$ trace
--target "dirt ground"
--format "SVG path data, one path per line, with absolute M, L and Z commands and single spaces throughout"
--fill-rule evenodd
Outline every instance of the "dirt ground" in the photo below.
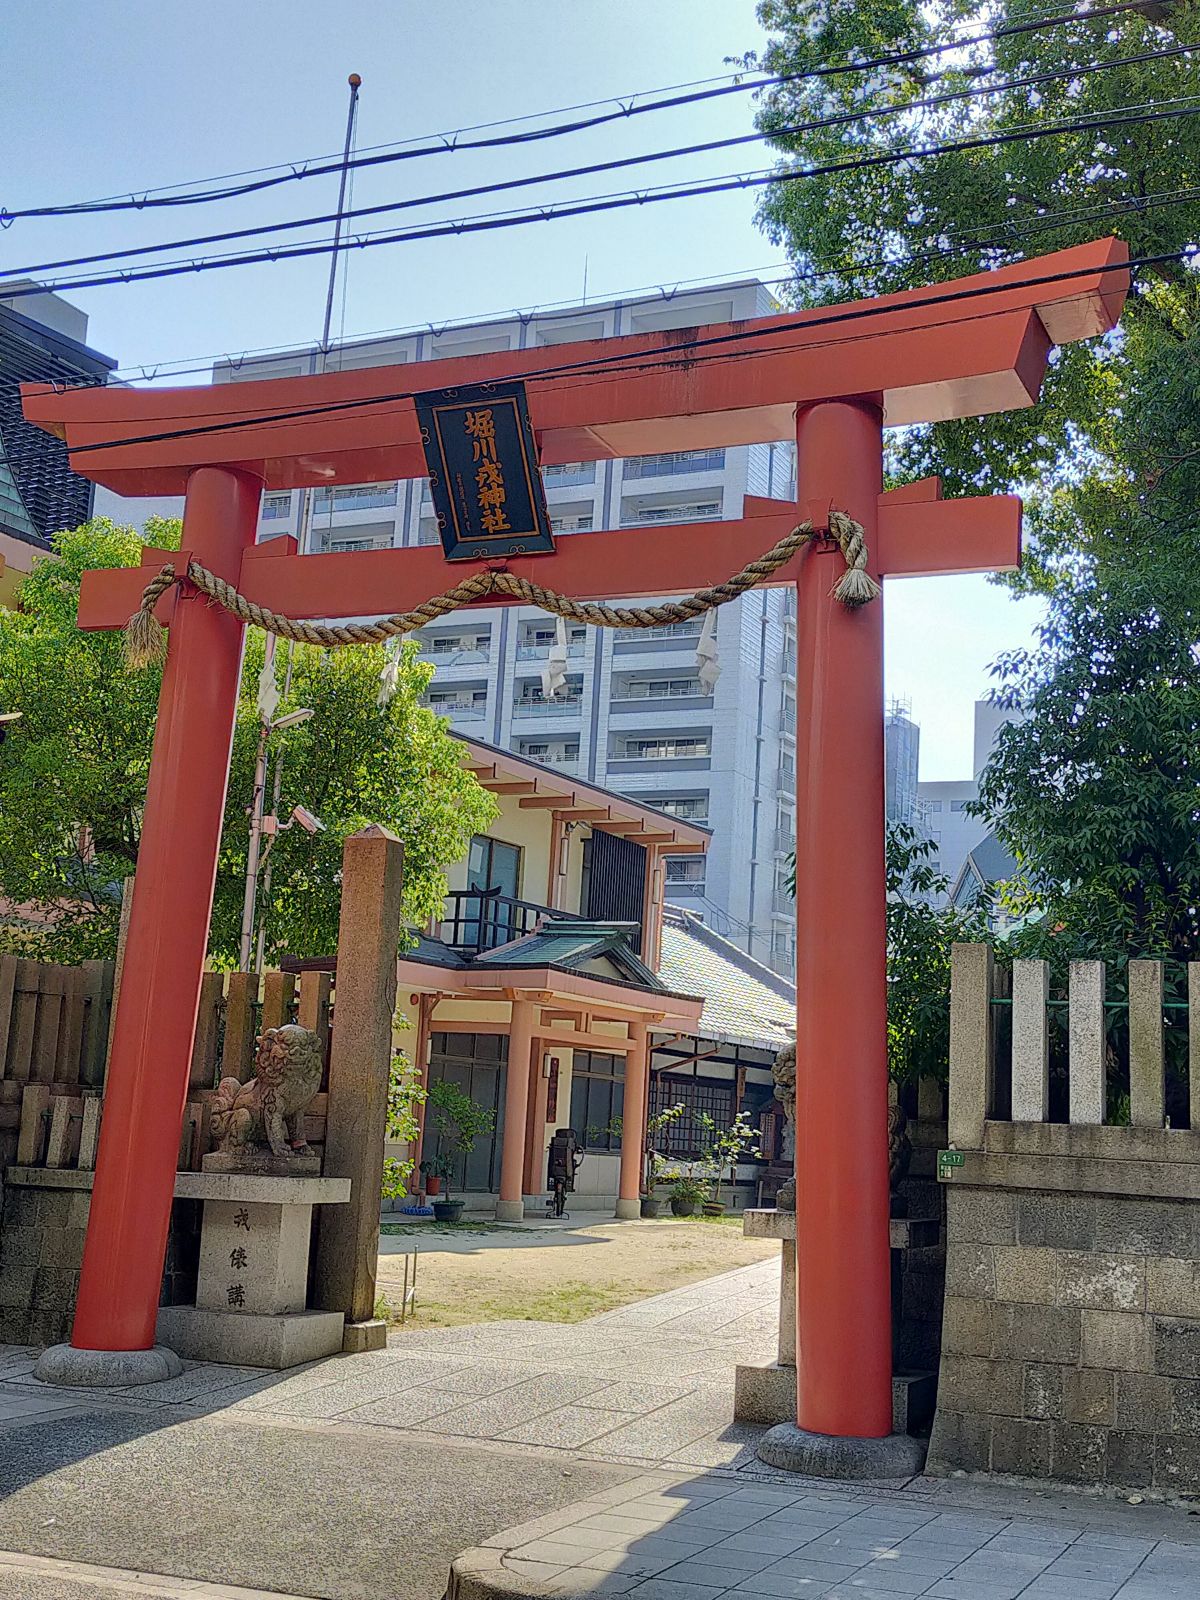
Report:
M 668 1219 L 536 1229 L 496 1229 L 422 1236 L 416 1228 L 382 1237 L 378 1289 L 390 1320 L 397 1323 L 403 1298 L 404 1255 L 417 1248 L 417 1309 L 406 1325 L 420 1327 L 460 1325 L 499 1320 L 523 1320 L 570 1323 L 767 1258 L 780 1250 L 776 1241 L 743 1238 L 739 1218 L 718 1222 Z

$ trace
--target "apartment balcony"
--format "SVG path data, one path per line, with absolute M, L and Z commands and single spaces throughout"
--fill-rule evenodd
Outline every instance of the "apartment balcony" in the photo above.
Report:
M 796 769 L 794 761 L 780 761 L 777 771 L 777 789 L 787 792 L 794 792 L 796 781 Z
M 772 910 L 774 914 L 782 916 L 795 917 L 795 900 L 793 895 L 784 887 L 778 885 L 773 889 L 772 900 Z
M 610 702 L 610 712 L 615 715 L 642 715 L 655 712 L 711 711 L 714 703 L 712 695 L 676 695 L 621 697 L 614 696 Z
M 538 717 L 577 717 L 581 714 L 582 696 L 568 696 L 560 699 L 538 700 L 519 699 L 514 702 L 512 713 L 514 719 Z
M 438 670 L 471 666 L 487 665 L 490 661 L 490 649 L 469 649 L 447 650 L 424 647 L 422 651 L 423 658 L 429 661 Z
M 590 485 L 596 482 L 597 465 L 595 461 L 579 463 L 567 463 L 542 467 L 543 480 L 547 490 L 564 487 Z
M 625 458 L 622 467 L 622 481 L 691 475 L 699 473 L 722 473 L 725 467 L 725 452 L 722 447 L 689 451 L 680 451 L 648 456 Z
M 485 720 L 487 713 L 486 704 L 464 703 L 449 701 L 434 701 L 423 698 L 420 703 L 437 714 L 449 717 L 454 723 Z
M 577 922 L 584 920 L 576 915 L 535 903 L 508 897 L 486 890 L 451 891 L 447 896 L 438 935 L 442 943 L 465 954 L 475 954 L 496 948 L 533 932 L 541 921 Z
M 776 855 L 789 855 L 795 850 L 796 838 L 794 825 L 776 827 L 774 840 L 775 850 Z
M 548 644 L 524 644 L 518 644 L 516 651 L 517 660 L 544 660 L 548 658 L 552 646 Z M 568 643 L 567 652 L 568 658 L 579 658 L 584 655 L 586 646 L 582 641 Z
M 606 771 L 610 777 L 618 774 L 699 772 L 711 770 L 711 753 L 700 755 L 677 756 L 667 755 L 629 756 L 617 755 L 609 758 L 606 764 Z
M 574 772 L 577 768 L 580 759 L 578 753 L 572 754 L 561 752 L 554 752 L 538 753 L 527 751 L 517 751 L 522 758 L 546 766 L 551 766 L 561 771 Z

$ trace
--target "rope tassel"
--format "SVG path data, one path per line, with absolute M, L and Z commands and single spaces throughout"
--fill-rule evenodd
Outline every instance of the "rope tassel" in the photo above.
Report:
M 358 644 L 380 644 L 413 631 L 469 603 L 500 593 L 566 620 L 619 629 L 646 629 L 689 621 L 731 601 L 774 575 L 817 535 L 808 520 L 778 541 L 771 549 L 720 584 L 678 600 L 645 607 L 622 607 L 572 599 L 503 569 L 478 572 L 411 611 L 369 623 L 352 623 L 337 626 L 290 618 L 246 599 L 233 585 L 192 560 L 185 575 L 195 588 L 244 622 L 293 641 L 330 649 Z M 867 550 L 862 526 L 842 511 L 830 511 L 828 531 L 843 553 L 847 568 L 831 591 L 839 602 L 853 609 L 877 598 L 881 590 L 867 570 Z M 179 579 L 174 565 L 168 564 L 146 585 L 140 606 L 125 628 L 125 653 L 128 666 L 137 669 L 165 656 L 165 631 L 152 613 L 160 597 Z
M 139 608 L 130 618 L 123 632 L 125 664 L 131 670 L 140 670 L 152 664 L 160 664 L 165 660 L 167 644 L 166 630 L 154 615 L 154 609 L 161 597 L 176 581 L 176 573 L 173 564 L 167 564 L 145 587 Z

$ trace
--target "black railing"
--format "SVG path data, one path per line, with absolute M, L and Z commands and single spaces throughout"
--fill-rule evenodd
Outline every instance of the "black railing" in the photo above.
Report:
M 576 915 L 537 904 L 501 895 L 498 890 L 469 889 L 449 892 L 440 931 L 441 941 L 454 949 L 468 953 L 477 953 L 499 947 L 532 932 L 541 920 L 564 921 L 581 921 Z

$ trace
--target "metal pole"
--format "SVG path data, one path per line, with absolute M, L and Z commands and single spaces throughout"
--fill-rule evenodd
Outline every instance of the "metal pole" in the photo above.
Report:
M 349 170 L 361 77 L 352 73 L 348 80 L 350 96 L 339 184 L 337 212 L 331 257 L 318 370 L 322 373 L 326 371 Z M 297 547 L 299 555 L 307 554 L 312 518 L 312 492 L 306 487 L 302 492 Z M 271 811 L 277 816 L 281 791 L 283 757 L 281 752 L 276 758 Z M 246 897 L 249 913 L 252 941 L 254 904 L 257 889 L 252 889 L 251 867 L 248 859 Z M 265 954 L 266 920 L 264 915 L 257 942 L 258 966 L 261 970 Z M 284 697 L 290 692 L 292 674 L 293 646 L 289 640 L 285 676 Z M 276 652 L 276 636 L 268 633 L 265 644 L 266 662 L 273 665 Z M 249 954 L 246 939 L 246 921 L 244 916 L 242 933 L 243 943 L 242 968 L 249 971 Z M 271 868 L 267 864 L 264 875 L 264 900 L 268 900 L 271 882 Z M 257 848 L 252 825 L 251 849 L 257 862 Z
M 271 725 L 264 721 L 261 726 L 256 762 L 250 821 L 245 889 L 239 953 L 239 968 L 243 971 L 250 971 L 261 842 L 265 804 L 267 756 Z

